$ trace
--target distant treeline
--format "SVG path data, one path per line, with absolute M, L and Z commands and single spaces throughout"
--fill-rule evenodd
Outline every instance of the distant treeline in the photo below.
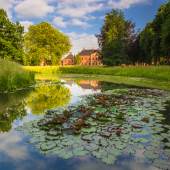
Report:
M 135 25 L 132 21 L 126 20 L 124 16 L 122 11 L 113 10 L 105 16 L 104 24 L 99 35 L 97 35 L 98 40 L 101 51 L 101 55 L 103 59 L 104 64 L 107 65 L 133 64 L 137 63 L 140 64 L 170 64 L 170 1 L 168 0 L 166 4 L 161 5 L 157 12 L 157 13 L 153 21 L 147 24 L 143 30 L 136 33 L 135 29 Z

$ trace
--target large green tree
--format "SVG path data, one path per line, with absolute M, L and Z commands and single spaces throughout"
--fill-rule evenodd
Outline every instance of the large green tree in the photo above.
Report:
M 61 57 L 69 51 L 71 47 L 70 41 L 68 37 L 48 23 L 44 22 L 34 25 L 30 26 L 28 31 L 25 35 L 24 41 L 25 47 L 25 58 L 24 60 L 26 65 L 52 65 L 50 64 L 55 65 L 60 63 Z
M 105 20 L 100 34 L 98 35 L 97 35 L 100 48 L 101 48 L 101 54 L 103 58 L 103 63 L 107 65 L 117 65 L 125 63 L 129 62 L 128 61 L 127 47 L 129 42 L 132 37 L 131 35 L 134 34 L 133 29 L 134 28 L 132 23 L 130 21 L 126 21 L 122 12 L 121 11 L 113 10 L 105 16 Z
M 152 60 L 152 56 L 153 42 L 154 32 L 151 24 L 148 24 L 145 28 L 140 34 L 140 43 L 139 41 L 141 49 L 143 55 L 142 62 L 146 63 L 151 64 Z
M 143 61 L 147 62 L 145 63 L 150 63 L 159 64 L 162 58 L 165 64 L 166 63 L 170 60 L 170 1 L 167 1 L 166 3 L 160 6 L 154 19 L 151 23 L 147 24 L 143 31 L 140 34 L 140 47 L 142 51 L 143 55 Z
M 22 63 L 23 57 L 23 33 L 24 29 L 23 28 L 19 23 L 19 22 L 14 23 L 10 21 L 8 17 L 6 12 L 2 9 L 0 9 L 0 58 L 13 60 L 17 62 Z

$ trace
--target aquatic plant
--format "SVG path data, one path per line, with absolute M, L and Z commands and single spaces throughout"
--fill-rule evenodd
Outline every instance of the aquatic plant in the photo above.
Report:
M 48 110 L 46 114 L 42 119 L 27 123 L 23 126 L 17 129 L 23 131 L 31 136 L 30 143 L 34 144 L 43 154 L 54 154 L 62 158 L 66 159 L 79 156 L 91 155 L 99 159 L 106 164 L 113 164 L 122 153 L 135 155 L 137 151 L 142 149 L 144 152 L 145 158 L 156 166 L 161 168 L 168 169 L 169 167 L 170 151 L 170 124 L 163 124 L 162 122 L 165 118 L 161 111 L 166 109 L 166 101 L 170 100 L 170 94 L 164 91 L 148 89 L 118 89 L 114 90 L 111 90 L 98 94 L 91 95 L 83 98 L 83 102 L 75 106 L 69 106 L 66 108 L 62 108 L 54 110 Z

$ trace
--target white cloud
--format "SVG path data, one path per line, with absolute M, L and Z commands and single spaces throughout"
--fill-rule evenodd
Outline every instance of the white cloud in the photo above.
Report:
M 20 23 L 23 27 L 24 25 L 24 31 L 27 32 L 29 27 L 29 26 L 33 25 L 33 22 L 29 21 L 20 21 Z
M 74 19 L 71 20 L 71 25 L 75 26 L 79 26 L 83 28 L 86 28 L 91 26 L 86 22 L 79 19 L 74 18 Z
M 151 0 L 120 0 L 118 1 L 114 0 L 110 0 L 108 3 L 109 6 L 115 9 L 127 9 L 131 7 L 133 5 L 140 4 L 141 3 L 145 3 Z
M 57 9 L 57 13 L 63 16 L 66 16 L 76 18 L 81 18 L 86 16 L 92 13 L 102 9 L 103 5 L 103 4 L 99 2 L 101 1 L 95 0 L 59 0 L 59 1 Z
M 11 132 L 7 133 L 5 133 L 0 135 L 0 148 L 1 152 L 2 152 L 10 158 L 8 159 L 16 159 L 14 160 L 22 159 L 26 159 L 28 157 L 26 148 L 23 146 L 19 146 L 19 144 L 21 141 L 21 137 L 19 135 L 15 134 L 14 134 Z
M 67 22 L 65 21 L 64 20 L 62 17 L 55 17 L 53 20 L 53 24 L 59 27 L 64 28 L 67 26 Z
M 89 27 L 91 26 L 87 23 L 89 22 L 83 21 L 80 19 L 74 18 L 66 20 L 63 19 L 65 18 L 58 16 L 54 18 L 53 21 L 52 21 L 55 26 L 62 28 L 67 28 L 65 27 L 69 26 L 67 27 L 74 26 L 85 28 Z
M 55 12 L 54 11 L 55 8 L 51 5 L 49 5 L 47 0 L 24 0 L 20 2 L 16 5 L 15 10 L 19 17 L 24 18 L 40 18 L 44 17 L 49 13 Z
M 0 8 L 1 8 L 7 11 L 8 14 L 10 18 L 12 17 L 11 10 L 15 2 L 15 0 L 0 0 Z
M 70 39 L 72 43 L 72 47 L 73 45 L 71 52 L 75 54 L 76 54 L 82 50 L 83 48 L 88 49 L 97 49 L 98 47 L 98 43 L 97 39 L 94 35 L 85 33 L 81 34 L 80 34 L 73 32 L 71 33 L 67 33 L 70 38 Z

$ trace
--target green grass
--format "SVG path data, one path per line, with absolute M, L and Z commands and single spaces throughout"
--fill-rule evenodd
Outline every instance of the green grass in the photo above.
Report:
M 123 84 L 136 85 L 134 86 L 146 87 L 162 89 L 166 90 L 170 90 L 170 66 L 140 66 L 118 67 L 98 67 L 72 66 L 62 67 L 54 66 L 42 67 L 38 66 L 34 67 L 28 66 L 30 67 L 23 67 L 26 68 L 26 69 L 41 74 L 36 74 L 36 78 L 39 79 L 48 79 L 49 77 L 54 80 L 59 76 L 63 76 L 67 74 L 72 75 L 72 78 L 91 79 L 89 78 L 96 79 L 102 81 L 109 81 L 114 83 Z M 53 75 L 50 74 L 52 73 Z
M 15 90 L 18 89 L 26 88 L 28 86 L 32 85 L 34 82 L 34 73 L 32 73 L 23 69 L 20 65 L 13 62 L 8 61 L 0 59 L 0 92 L 10 92 Z
M 24 69 L 28 71 L 30 71 L 36 73 L 50 74 L 59 73 L 59 66 L 23 66 Z
M 118 76 L 102 75 L 89 75 L 71 74 L 61 75 L 61 78 L 67 80 L 93 80 L 104 81 L 113 83 L 117 84 L 121 84 L 130 85 L 138 87 L 155 88 L 159 89 L 166 90 L 170 91 L 170 81 L 160 81 L 152 79 L 133 77 Z M 47 76 L 46 78 L 48 79 Z M 45 77 L 44 75 L 43 77 Z
M 136 77 L 153 79 L 165 81 L 170 81 L 170 66 L 148 66 L 146 67 L 142 66 L 138 66 L 120 67 L 85 67 L 75 66 L 73 67 L 60 67 L 60 72 L 66 74 L 86 74 L 105 75 L 119 76 L 132 77 Z
M 48 66 L 44 67 L 38 66 L 26 66 L 28 67 L 23 67 L 27 70 L 32 71 L 36 73 L 50 74 L 53 73 L 73 74 L 86 74 L 93 75 L 91 74 L 98 75 L 108 75 L 115 76 L 134 77 L 145 78 L 163 81 L 170 81 L 170 66 L 139 66 L 119 67 L 95 67 L 75 66 L 64 67 L 52 66 Z

